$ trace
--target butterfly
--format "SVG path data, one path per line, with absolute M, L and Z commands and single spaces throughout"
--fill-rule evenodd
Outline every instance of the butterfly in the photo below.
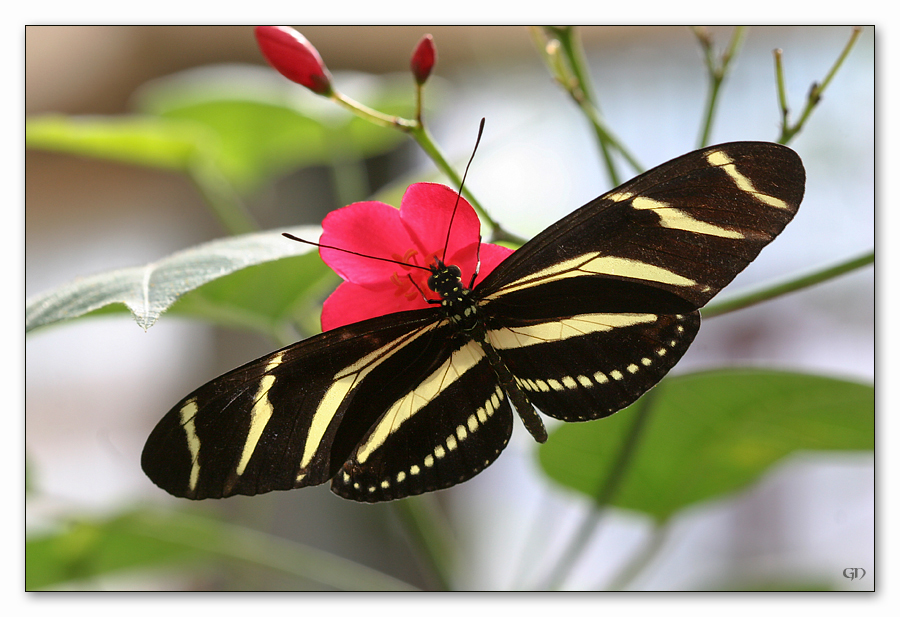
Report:
M 794 216 L 804 195 L 805 173 L 800 157 L 788 147 L 766 142 L 735 142 L 704 148 L 666 162 L 582 206 L 525 243 L 480 280 L 464 280 L 460 268 L 437 257 L 429 267 L 428 287 L 439 296 L 428 308 L 391 313 L 330 330 L 256 359 L 203 385 L 176 404 L 151 432 L 142 454 L 142 468 L 153 482 L 175 496 L 198 499 L 257 494 L 326 483 L 340 496 L 363 502 L 385 501 L 450 487 L 473 477 L 494 462 L 511 438 L 514 408 L 538 443 L 548 439 L 540 413 L 568 422 L 600 419 L 628 406 L 659 381 L 685 353 L 700 327 L 699 309 L 743 270 Z

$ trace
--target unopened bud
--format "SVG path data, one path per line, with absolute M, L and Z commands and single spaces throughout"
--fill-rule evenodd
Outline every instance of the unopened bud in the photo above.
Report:
M 419 41 L 413 53 L 410 64 L 411 70 L 418 84 L 422 86 L 428 78 L 436 61 L 436 51 L 432 35 L 426 34 Z
M 302 85 L 318 94 L 327 96 L 332 92 L 331 76 L 318 52 L 303 35 L 292 28 L 284 26 L 256 26 L 255 33 L 258 44 L 264 56 L 270 65 L 287 78 Z

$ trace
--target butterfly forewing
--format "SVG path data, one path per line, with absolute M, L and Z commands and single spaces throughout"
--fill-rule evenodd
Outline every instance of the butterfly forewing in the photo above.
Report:
M 558 295 L 574 279 L 615 279 L 639 283 L 648 299 L 658 289 L 685 299 L 691 308 L 699 308 L 725 286 L 786 226 L 798 209 L 804 191 L 805 173 L 799 157 L 791 149 L 772 143 L 738 142 L 707 148 L 679 157 L 647 172 L 596 199 L 546 229 L 503 262 L 477 288 L 481 297 L 490 300 L 535 286 L 567 281 L 556 289 Z M 588 296 L 596 295 L 583 288 Z

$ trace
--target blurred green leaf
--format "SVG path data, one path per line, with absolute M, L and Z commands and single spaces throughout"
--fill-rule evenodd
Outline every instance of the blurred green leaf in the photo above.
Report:
M 201 126 L 185 121 L 147 116 L 93 116 L 71 117 L 59 115 L 43 115 L 26 119 L 26 147 L 93 157 L 151 167 L 182 171 L 187 170 L 195 158 L 211 148 L 212 134 Z
M 685 506 L 734 492 L 760 479 L 776 462 L 799 450 L 870 450 L 874 448 L 874 387 L 842 380 L 797 373 L 732 368 L 668 378 L 660 386 L 634 452 L 610 505 L 645 512 L 661 523 Z M 538 453 L 544 471 L 554 480 L 594 498 L 609 474 L 636 415 L 630 407 L 604 420 L 559 426 Z
M 282 78 L 275 71 L 260 67 L 230 66 L 195 69 L 151 82 L 138 91 L 139 114 L 124 116 L 82 116 L 45 115 L 26 119 L 26 147 L 180 171 L 193 177 L 200 172 L 210 175 L 210 166 L 232 188 L 245 195 L 296 169 L 311 165 L 332 165 L 340 161 L 354 161 L 385 153 L 407 138 L 402 132 L 374 125 Z M 414 91 L 409 76 L 366 76 L 357 73 L 337 76 L 347 91 L 387 114 L 411 114 Z
M 133 532 L 133 516 L 126 515 L 106 521 L 83 520 L 70 523 L 58 532 L 45 533 L 26 539 L 25 589 L 31 591 L 71 582 L 87 580 L 105 574 L 137 567 L 152 567 L 178 559 L 188 558 L 195 552 L 185 545 Z
M 194 317 L 223 326 L 257 331 L 283 341 L 296 339 L 295 327 L 300 323 L 306 335 L 320 331 L 319 316 L 323 299 L 336 287 L 341 280 L 320 258 L 316 251 L 307 254 L 268 262 L 231 273 L 187 293 L 172 305 L 169 314 Z
M 26 539 L 25 590 L 35 590 L 93 579 L 99 576 L 136 569 L 195 563 L 224 557 L 275 569 L 331 588 L 359 590 L 411 590 L 411 586 L 390 576 L 317 549 L 249 529 L 176 511 L 159 511 L 147 509 L 130 512 L 107 519 L 73 521 L 56 531 L 36 534 Z
M 80 278 L 26 300 L 26 331 L 84 315 L 111 304 L 124 304 L 132 312 L 137 323 L 145 329 L 153 325 L 160 315 L 184 294 L 210 282 L 249 267 L 290 257 L 313 254 L 312 259 L 292 261 L 300 272 L 286 273 L 287 265 L 274 267 L 284 276 L 286 292 L 298 293 L 298 285 L 311 284 L 325 275 L 318 257 L 311 246 L 288 240 L 280 235 L 283 230 L 303 238 L 317 238 L 321 230 L 316 227 L 297 227 L 237 236 L 213 241 L 175 253 L 158 261 L 142 266 L 122 269 Z M 263 276 L 256 280 L 254 272 L 238 275 L 234 283 L 224 282 L 201 294 L 191 303 L 186 302 L 183 311 L 195 315 L 206 316 L 214 312 L 213 304 L 227 296 L 232 306 L 259 306 L 261 311 L 276 309 L 284 312 L 285 294 L 278 291 L 283 284 L 279 281 L 270 289 L 253 294 L 246 291 L 246 287 L 256 288 L 263 283 Z M 242 305 L 236 297 L 245 294 L 246 303 Z M 303 274 L 304 266 L 310 266 L 310 272 Z
M 313 95 L 267 68 L 246 66 L 226 66 L 194 69 L 152 82 L 140 90 L 138 102 L 141 111 L 168 119 L 195 123 L 216 135 L 215 161 L 221 171 L 239 191 L 245 194 L 292 170 L 311 165 L 330 165 L 339 160 L 359 160 L 389 151 L 405 138 L 401 132 L 376 126 L 339 108 L 332 102 Z M 408 76 L 402 81 L 395 78 L 339 74 L 335 77 L 342 85 L 342 91 L 348 86 L 365 103 L 389 114 L 411 113 L 414 89 Z

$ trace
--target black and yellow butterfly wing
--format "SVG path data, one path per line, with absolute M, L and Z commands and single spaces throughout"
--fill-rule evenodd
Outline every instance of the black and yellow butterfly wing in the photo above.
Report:
M 384 501 L 448 487 L 473 477 L 495 460 L 508 442 L 512 429 L 511 399 L 522 415 L 531 404 L 552 417 L 574 422 L 606 416 L 630 404 L 662 378 L 686 351 L 699 327 L 699 308 L 731 281 L 794 216 L 803 197 L 805 174 L 798 155 L 783 145 L 742 141 L 699 150 L 652 169 L 563 218 L 512 254 L 471 291 L 478 317 L 477 328 L 464 331 L 448 311 L 436 308 L 392 314 L 339 328 L 286 347 L 217 378 L 184 398 L 162 419 L 147 441 L 142 458 L 143 469 L 154 482 L 174 495 L 197 499 L 253 494 L 319 484 L 331 479 L 333 492 L 358 501 Z
M 773 143 L 739 142 L 711 147 L 681 156 L 643 174 L 591 202 L 546 229 L 504 261 L 476 289 L 482 300 L 490 340 L 532 401 L 542 412 L 565 421 L 588 420 L 608 415 L 628 405 L 660 380 L 683 355 L 699 328 L 699 309 L 724 287 L 780 233 L 796 213 L 804 193 L 805 173 L 799 157 L 790 149 Z

